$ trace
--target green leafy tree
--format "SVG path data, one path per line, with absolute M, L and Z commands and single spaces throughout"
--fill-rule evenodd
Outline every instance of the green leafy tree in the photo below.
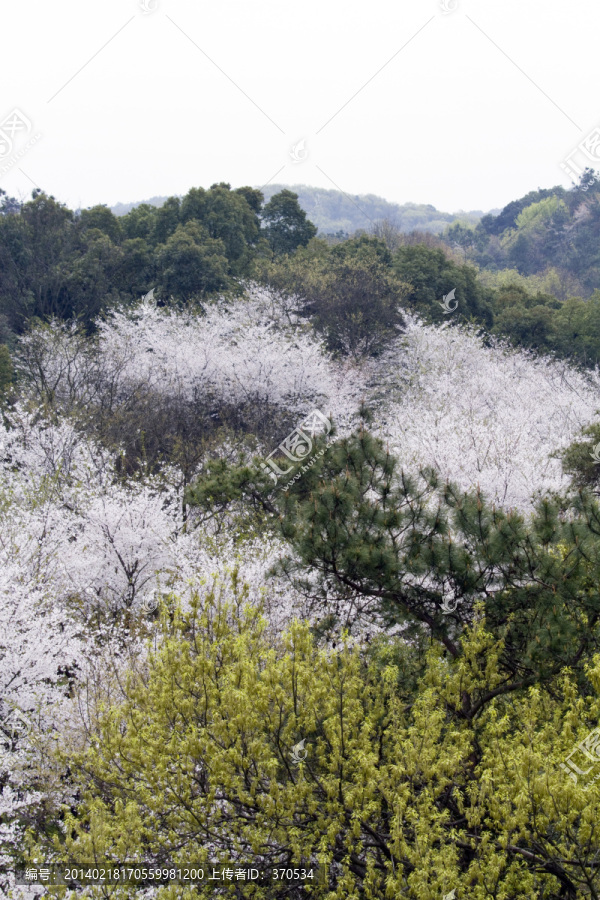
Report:
M 424 674 L 407 704 L 403 674 L 411 658 L 398 642 L 379 642 L 367 658 L 344 644 L 334 652 L 317 647 L 306 625 L 295 622 L 281 638 L 272 638 L 235 577 L 229 595 L 212 590 L 183 614 L 171 597 L 162 604 L 161 639 L 150 649 L 145 669 L 119 681 L 121 701 L 102 697 L 88 711 L 80 748 L 66 745 L 60 758 L 81 798 L 76 809 L 65 809 L 63 826 L 47 837 L 30 835 L 23 857 L 53 859 L 64 864 L 87 861 L 168 867 L 196 864 L 209 871 L 216 860 L 268 868 L 321 865 L 322 879 L 299 888 L 275 882 L 244 887 L 244 895 L 269 900 L 304 897 L 429 900 L 447 895 L 541 900 L 546 897 L 593 898 L 599 892 L 600 790 L 596 784 L 573 783 L 559 767 L 564 757 L 600 718 L 600 660 L 588 669 L 593 689 L 587 702 L 579 698 L 569 673 L 557 678 L 552 691 L 525 690 L 508 702 L 502 691 L 504 646 L 479 619 L 460 638 L 460 658 L 451 660 L 436 646 L 429 648 Z M 206 880 L 191 887 L 168 885 L 157 888 L 158 898 L 234 896 L 237 887 Z M 136 896 L 134 886 L 114 889 L 117 896 Z M 90 896 L 104 896 L 102 887 L 86 889 Z M 49 888 L 49 894 L 65 893 L 65 888 Z M 491 695 L 484 708 L 476 700 Z
M 553 349 L 556 345 L 555 313 L 561 304 L 552 296 L 539 293 L 531 296 L 524 287 L 514 284 L 508 284 L 499 288 L 493 297 L 494 319 L 493 333 L 508 337 L 517 345 L 547 351 Z
M 325 334 L 328 348 L 335 353 L 355 357 L 378 355 L 392 338 L 397 335 L 404 322 L 400 306 L 409 288 L 390 275 L 389 265 L 391 257 L 384 243 L 376 238 L 361 237 L 335 246 L 321 268 L 312 272 L 302 285 L 302 293 L 307 301 L 303 309 L 304 314 L 311 316 L 316 328 Z
M 181 301 L 221 290 L 228 286 L 228 265 L 224 242 L 210 238 L 206 230 L 195 221 L 189 221 L 184 225 L 180 225 L 166 243 L 157 249 L 158 257 L 159 283 L 165 293 Z
M 202 222 L 211 238 L 222 241 L 225 247 L 225 252 L 234 275 L 246 275 L 253 255 L 253 248 L 259 237 L 260 225 L 257 213 L 249 204 L 244 194 L 231 190 L 228 184 L 213 185 L 206 195 L 206 204 Z M 255 202 L 256 198 L 251 196 L 251 201 Z
M 121 295 L 127 296 L 130 300 L 134 300 L 147 293 L 157 283 L 156 269 L 157 263 L 156 254 L 144 239 L 140 238 L 123 240 L 120 249 L 120 256 L 114 272 L 114 282 Z
M 448 227 L 444 233 L 444 237 L 449 243 L 460 247 L 463 252 L 465 260 L 467 259 L 468 251 L 474 247 L 476 242 L 474 227 L 466 225 L 457 221 Z
M 181 204 L 180 215 L 182 224 L 186 224 L 190 220 L 204 221 L 206 210 L 206 198 L 207 190 L 201 188 L 191 188 L 182 200 Z
M 77 313 L 67 287 L 70 257 L 78 244 L 72 211 L 41 191 L 34 190 L 30 201 L 24 204 L 19 214 L 0 217 L 0 312 L 8 318 L 11 328 L 16 332 L 22 332 L 31 316 L 43 318 L 50 316 L 69 317 Z
M 274 257 L 271 248 L 267 243 L 268 253 L 258 257 L 254 262 L 252 275 L 257 281 L 289 298 L 305 295 L 321 277 L 321 273 L 325 271 L 329 265 L 330 249 L 326 241 L 320 238 L 312 238 L 306 246 L 300 247 L 291 255 L 282 255 Z
M 109 237 L 114 244 L 120 243 L 123 234 L 120 221 L 106 205 L 98 205 L 80 212 L 79 223 L 83 229 L 97 229 Z
M 152 241 L 153 245 L 165 243 L 174 233 L 180 223 L 181 217 L 181 202 L 178 197 L 172 196 L 167 199 L 162 206 L 157 209 L 152 237 Z
M 264 194 L 259 190 L 248 186 L 245 186 L 235 189 L 234 193 L 241 195 L 246 201 L 249 207 L 258 215 L 260 214 L 264 201 Z
M 74 252 L 65 267 L 65 288 L 70 304 L 70 315 L 79 316 L 89 328 L 104 309 L 119 302 L 119 294 L 115 284 L 115 278 L 122 258 L 120 248 L 114 244 L 105 232 L 96 228 L 88 228 L 84 233 L 85 243 L 79 252 Z
M 468 265 L 458 265 L 447 257 L 443 250 L 430 248 L 423 245 L 401 246 L 394 255 L 393 266 L 398 278 L 411 286 L 406 302 L 407 308 L 435 322 L 448 321 L 448 316 L 442 308 L 443 297 L 452 291 L 456 291 L 455 299 L 458 305 L 452 316 L 452 321 L 475 321 L 491 327 L 493 317 L 483 289 L 477 281 L 476 269 Z
M 156 226 L 157 212 L 157 208 L 145 203 L 134 208 L 128 213 L 121 217 L 121 224 L 125 237 L 129 239 L 142 238 L 147 241 L 154 232 Z
M 570 356 L 578 362 L 588 366 L 594 366 L 600 364 L 600 290 L 596 290 L 587 301 L 580 298 L 571 298 L 564 302 L 557 311 L 554 318 L 554 326 L 556 330 L 555 348 L 562 356 Z
M 110 305 L 122 300 L 121 266 L 123 258 L 121 223 L 106 206 L 97 206 L 84 211 L 77 217 L 69 209 L 41 191 L 34 191 L 31 200 L 23 205 L 16 214 L 0 216 L 0 315 L 4 316 L 12 333 L 23 333 L 31 317 L 46 319 L 53 317 L 65 319 L 80 318 L 90 327 L 94 319 Z
M 323 239 L 313 238 L 306 247 L 301 247 L 292 255 L 285 255 L 269 260 L 255 261 L 254 273 L 258 280 L 284 295 L 300 314 L 311 318 L 313 325 L 325 337 L 328 348 L 336 354 L 357 357 L 379 354 L 404 323 L 401 308 L 409 287 L 400 282 L 390 268 L 391 256 L 383 240 L 364 235 L 329 247 Z
M 192 188 L 183 199 L 181 206 L 181 220 L 184 224 L 191 221 L 196 221 L 204 227 L 211 238 L 222 241 L 232 274 L 236 276 L 247 275 L 255 252 L 255 248 L 260 236 L 260 222 L 258 214 L 262 203 L 262 193 L 248 187 L 232 191 L 230 185 L 226 183 L 213 184 L 210 189 Z
M 0 215 L 6 215 L 20 212 L 21 207 L 20 202 L 14 198 L 9 196 L 6 191 L 0 188 Z
M 298 247 L 305 246 L 317 233 L 316 227 L 307 219 L 306 214 L 298 204 L 298 195 L 289 190 L 285 189 L 274 195 L 264 208 L 262 214 L 263 221 L 265 225 L 265 233 L 274 254 L 293 253 Z

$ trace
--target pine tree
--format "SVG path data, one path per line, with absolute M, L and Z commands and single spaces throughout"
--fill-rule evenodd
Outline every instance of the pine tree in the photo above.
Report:
M 400 626 L 407 641 L 416 640 L 425 633 L 456 659 L 460 657 L 460 634 L 474 621 L 477 602 L 483 602 L 489 629 L 505 644 L 501 660 L 502 684 L 491 687 L 479 697 L 463 697 L 464 714 L 471 717 L 494 696 L 551 680 L 565 666 L 583 667 L 600 648 L 600 597 L 595 586 L 600 574 L 600 506 L 584 492 L 570 502 L 543 498 L 529 521 L 518 512 L 490 506 L 479 489 L 465 492 L 439 478 L 433 469 L 423 469 L 417 478 L 406 474 L 379 440 L 363 427 L 358 432 L 329 446 L 321 456 L 315 446 L 315 462 L 285 489 L 267 485 L 265 475 L 250 468 L 230 468 L 223 462 L 190 492 L 190 502 L 226 509 L 230 498 L 251 503 L 271 514 L 268 521 L 289 543 L 291 552 L 279 567 L 307 596 L 311 596 L 325 617 L 362 602 L 385 628 Z

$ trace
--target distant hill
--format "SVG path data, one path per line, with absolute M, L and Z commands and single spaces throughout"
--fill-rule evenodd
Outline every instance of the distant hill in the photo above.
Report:
M 458 220 L 475 225 L 485 213 L 481 210 L 466 212 L 460 211 L 454 214 L 438 211 L 433 205 L 412 203 L 399 204 L 388 201 L 374 194 L 358 195 L 347 195 L 338 190 L 318 188 L 304 185 L 287 186 L 278 184 L 268 186 L 262 189 L 266 202 L 276 193 L 286 188 L 298 194 L 300 205 L 322 234 L 351 233 L 360 229 L 369 231 L 373 223 L 389 220 L 401 231 L 421 230 L 439 234 L 450 224 Z
M 451 223 L 458 221 L 474 225 L 485 215 L 484 210 L 452 213 L 439 212 L 433 205 L 412 203 L 399 204 L 388 201 L 373 194 L 351 196 L 333 189 L 329 190 L 302 185 L 269 185 L 262 189 L 266 202 L 276 193 L 284 189 L 293 190 L 299 196 L 299 203 L 321 234 L 353 233 L 358 230 L 369 231 L 373 223 L 388 220 L 403 232 L 418 230 L 439 234 Z M 124 215 L 134 208 L 144 203 L 154 206 L 162 206 L 167 198 L 163 196 L 137 202 L 119 203 L 112 207 L 112 212 L 118 216 Z M 489 215 L 500 211 L 494 209 Z
M 114 215 L 119 216 L 125 215 L 133 209 L 141 205 L 146 204 L 157 207 L 161 207 L 168 198 L 167 196 L 157 196 L 147 200 L 125 203 L 120 202 L 110 208 Z

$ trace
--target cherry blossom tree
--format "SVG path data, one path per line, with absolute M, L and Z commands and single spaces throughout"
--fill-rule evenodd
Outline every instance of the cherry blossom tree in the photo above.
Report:
M 389 443 L 390 450 L 409 471 L 428 464 L 465 489 L 478 484 L 491 501 L 529 511 L 534 497 L 544 492 L 565 489 L 568 483 L 555 452 L 571 444 L 582 428 L 594 421 L 600 409 L 600 372 L 582 372 L 564 362 L 510 349 L 500 341 L 488 342 L 469 327 L 427 326 L 412 318 L 404 334 L 375 368 L 377 385 L 371 396 L 375 412 L 373 425 L 375 432 Z

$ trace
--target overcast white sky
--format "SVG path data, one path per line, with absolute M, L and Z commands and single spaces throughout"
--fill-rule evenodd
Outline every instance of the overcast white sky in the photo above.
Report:
M 22 0 L 3 10 L 0 67 L 0 124 L 16 108 L 31 122 L 15 133 L 12 151 L 6 142 L 0 186 L 11 195 L 27 197 L 36 185 L 73 207 L 177 194 L 219 181 L 260 186 L 269 182 L 337 188 L 351 194 L 374 193 L 392 201 L 430 203 L 445 211 L 500 207 L 530 190 L 570 182 L 559 163 L 600 121 L 597 36 L 600 31 L 599 0 L 380 0 L 295 0 L 195 2 L 191 0 Z

